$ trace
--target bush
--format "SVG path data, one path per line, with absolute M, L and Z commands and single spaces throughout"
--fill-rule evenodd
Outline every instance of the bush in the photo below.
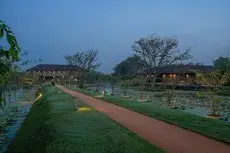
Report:
M 224 86 L 219 90 L 218 95 L 229 96 L 230 96 L 230 86 Z

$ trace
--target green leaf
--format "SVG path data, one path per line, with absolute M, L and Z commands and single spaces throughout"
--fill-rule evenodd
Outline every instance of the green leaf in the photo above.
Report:
M 4 31 L 3 28 L 0 27 L 0 37 L 1 39 L 4 35 Z

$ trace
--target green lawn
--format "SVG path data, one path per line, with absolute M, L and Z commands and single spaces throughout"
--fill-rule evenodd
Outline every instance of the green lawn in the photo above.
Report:
M 159 119 L 178 126 L 182 127 L 209 137 L 228 143 L 230 143 L 230 123 L 229 123 L 219 120 L 210 119 L 187 113 L 180 110 L 169 109 L 169 108 L 149 103 L 145 103 L 139 102 L 136 100 L 125 98 L 113 96 L 106 96 L 102 98 L 100 98 L 100 99 L 126 108 L 149 116 L 154 118 Z M 82 89 L 72 88 L 73 89 L 88 95 L 93 96 L 97 95 L 98 94 L 93 91 L 85 90 Z
M 164 152 L 140 138 L 130 131 L 124 128 L 103 114 L 92 109 L 81 109 L 82 108 L 88 108 L 87 105 L 79 101 L 75 101 L 73 97 L 60 91 L 53 87 L 48 87 L 45 92 L 45 96 L 34 104 L 31 111 L 22 126 L 19 130 L 16 137 L 9 148 L 8 152 L 23 153 L 66 153 L 64 152 L 73 153 L 134 153 L 155 153 Z M 77 110 L 80 108 L 82 111 Z

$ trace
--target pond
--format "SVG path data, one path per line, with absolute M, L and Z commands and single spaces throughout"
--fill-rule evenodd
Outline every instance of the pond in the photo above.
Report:
M 197 97 L 197 92 L 193 91 L 176 91 L 172 102 L 172 106 L 176 106 L 176 108 L 184 111 L 189 113 L 204 117 L 210 112 L 210 100 L 207 98 Z M 219 113 L 222 117 L 220 119 L 225 121 L 230 122 L 230 97 L 226 96 L 216 96 L 223 101 L 219 102 Z M 144 94 L 147 100 L 151 103 L 155 103 L 166 106 L 167 94 L 167 92 L 154 92 L 156 93 L 150 92 L 144 92 Z M 130 88 L 128 92 L 132 98 L 137 99 L 140 97 L 140 92 L 131 89 Z M 201 94 L 205 94 L 207 93 L 203 93 Z
M 189 113 L 204 117 L 209 113 L 210 104 L 208 98 L 198 97 L 197 91 L 188 91 L 176 90 L 175 96 L 173 99 L 172 105 L 177 107 L 177 109 L 179 109 Z M 159 104 L 165 106 L 166 104 L 167 94 L 169 93 L 165 92 L 152 92 L 144 91 L 144 98 L 148 101 L 146 102 Z M 223 100 L 218 104 L 220 104 L 220 108 L 221 120 L 225 121 L 230 122 L 230 97 L 226 96 L 219 96 L 217 97 Z M 128 89 L 127 95 L 128 94 L 133 99 L 138 99 L 140 98 L 141 92 L 133 89 Z M 118 86 L 116 86 L 115 90 L 115 94 L 118 95 L 123 95 L 123 90 Z M 103 90 L 111 91 L 110 87 L 107 85 L 105 85 L 100 87 L 100 89 L 105 89 Z M 89 89 L 94 90 L 95 88 L 96 87 L 92 87 Z M 207 93 L 203 93 L 201 94 L 205 94 Z
M 14 92 L 13 90 L 12 95 L 10 98 L 7 95 L 7 104 L 5 108 L 5 112 L 2 111 L 4 110 L 0 110 L 0 153 L 6 151 L 6 150 L 9 144 L 10 146 L 11 141 L 15 136 L 17 131 L 20 127 L 29 111 L 32 106 L 32 101 L 34 100 L 35 94 L 35 92 L 38 90 L 35 88 L 31 88 L 33 89 L 21 89 Z M 8 93 L 5 94 L 8 95 Z

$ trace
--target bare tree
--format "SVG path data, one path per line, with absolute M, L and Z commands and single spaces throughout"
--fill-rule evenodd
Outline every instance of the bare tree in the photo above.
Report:
M 196 72 L 196 76 L 198 80 L 198 81 L 202 83 L 202 85 L 206 85 L 207 86 L 209 90 L 208 91 L 208 96 L 210 103 L 210 114 L 207 115 L 215 117 L 220 116 L 219 112 L 220 108 L 220 104 L 221 100 L 217 95 L 221 88 L 223 84 L 225 84 L 229 78 L 230 74 L 227 72 L 223 74 L 222 72 L 217 69 L 218 70 L 213 70 L 211 73 L 207 74 L 206 75 L 198 72 Z
M 149 37 L 145 38 L 140 38 L 137 42 L 136 40 L 132 46 L 134 53 L 140 57 L 145 61 L 145 67 L 144 74 L 147 75 L 151 75 L 152 77 L 153 86 L 159 73 L 159 68 L 164 66 L 173 64 L 177 62 L 178 61 L 184 61 L 190 59 L 191 57 L 188 48 L 185 52 L 181 53 L 178 49 L 178 46 L 179 42 L 177 39 L 170 37 L 162 37 L 155 34 L 154 34 Z
M 75 71 L 77 74 L 78 81 L 79 85 L 79 87 L 83 88 L 84 86 L 84 84 L 87 74 L 93 70 L 94 70 L 99 67 L 98 58 L 97 60 L 98 51 L 96 50 L 86 50 L 88 51 L 84 51 L 78 52 L 75 54 L 71 56 L 65 56 L 65 58 L 68 64 L 72 66 L 72 67 Z

